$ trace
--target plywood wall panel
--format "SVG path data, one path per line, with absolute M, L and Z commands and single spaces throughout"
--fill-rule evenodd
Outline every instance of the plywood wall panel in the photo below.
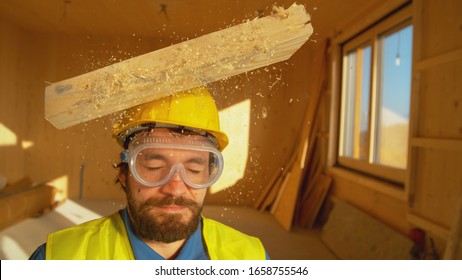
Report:
M 27 64 L 29 57 L 28 51 L 29 47 L 28 32 L 0 19 L 0 159 L 0 174 L 6 177 L 9 182 L 14 182 L 26 176 L 25 171 L 26 166 L 22 143 L 26 140 L 25 136 L 27 129 L 27 98 L 25 94 L 28 88 L 28 80 L 30 73 Z
M 421 58 L 426 59 L 441 54 L 462 48 L 462 19 L 461 15 L 462 7 L 462 1 L 442 1 L 424 0 L 422 3 L 422 35 Z
M 460 82 L 462 75 L 462 60 L 457 60 L 450 63 L 441 64 L 422 71 L 420 81 L 419 103 L 418 116 L 419 114 L 418 127 L 418 136 L 432 138 L 451 138 L 462 139 L 462 83 Z
M 451 227 L 459 200 L 462 195 L 462 174 L 460 171 L 462 167 L 462 152 L 458 151 L 451 151 L 436 149 L 417 149 L 416 153 L 415 172 L 415 184 L 416 188 L 414 206 L 410 211 L 428 219 L 433 222 L 447 228 Z

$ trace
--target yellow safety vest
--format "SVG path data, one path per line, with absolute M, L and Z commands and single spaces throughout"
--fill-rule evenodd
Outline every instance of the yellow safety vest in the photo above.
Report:
M 133 260 L 134 256 L 126 230 L 124 223 L 118 212 L 112 215 L 95 220 L 50 234 L 48 236 L 46 248 L 46 259 L 53 260 L 81 260 L 85 259 L 96 260 Z M 266 259 L 266 254 L 263 245 L 259 239 L 242 233 L 216 221 L 203 217 L 203 235 L 205 242 L 207 252 L 212 260 L 251 260 Z

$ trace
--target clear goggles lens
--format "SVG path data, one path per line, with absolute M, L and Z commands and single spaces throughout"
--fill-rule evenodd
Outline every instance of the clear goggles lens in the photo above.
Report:
M 122 157 L 122 161 L 128 163 L 132 175 L 141 183 L 146 186 L 152 187 L 156 187 L 164 185 L 173 180 L 180 178 L 189 186 L 195 188 L 205 188 L 209 187 L 218 180 L 223 170 L 223 159 L 222 155 L 207 138 L 200 136 L 195 136 L 180 138 L 159 137 L 147 135 L 132 141 L 128 149 L 123 152 Z

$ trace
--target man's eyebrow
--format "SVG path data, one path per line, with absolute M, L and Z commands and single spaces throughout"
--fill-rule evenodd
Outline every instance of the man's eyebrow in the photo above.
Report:
M 164 156 L 164 155 L 157 153 L 146 153 L 142 155 L 142 156 L 144 160 L 158 160 L 167 161 L 167 157 Z M 189 163 L 202 164 L 207 164 L 207 162 L 204 158 L 200 157 L 196 156 L 198 157 L 193 157 L 187 160 L 185 163 Z
M 200 157 L 196 157 L 192 158 L 186 161 L 186 163 L 191 163 L 202 164 L 206 164 L 206 160 L 204 158 Z
M 143 159 L 146 160 L 166 160 L 166 157 L 160 154 L 156 153 L 146 153 L 143 155 Z

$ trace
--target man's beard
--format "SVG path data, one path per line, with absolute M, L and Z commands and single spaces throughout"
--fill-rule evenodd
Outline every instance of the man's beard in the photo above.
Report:
M 199 219 L 202 208 L 200 205 L 193 201 L 180 196 L 180 197 L 167 196 L 161 199 L 157 199 L 151 198 L 138 205 L 131 194 L 130 189 L 127 189 L 127 197 L 128 209 L 136 234 L 141 238 L 153 241 L 168 243 L 188 238 L 194 233 L 197 228 L 199 223 Z M 154 207 L 170 206 L 168 205 L 175 205 L 187 207 L 192 213 L 191 218 L 186 221 L 183 221 L 183 214 L 175 213 L 176 214 L 166 213 L 161 213 L 156 216 L 149 211 Z

